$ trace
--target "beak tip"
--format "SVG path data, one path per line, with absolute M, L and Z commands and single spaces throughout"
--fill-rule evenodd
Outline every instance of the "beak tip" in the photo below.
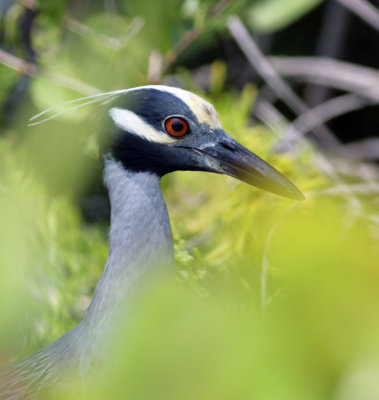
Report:
M 304 195 L 300 190 L 296 188 L 296 191 L 293 192 L 292 195 L 291 199 L 298 201 L 304 201 L 306 199 Z
M 291 188 L 287 186 L 283 191 L 283 188 L 280 189 L 276 188 L 276 190 L 268 190 L 276 194 L 291 200 L 298 201 L 304 201 L 305 197 L 303 193 L 295 186 L 291 184 Z
M 305 197 L 303 193 L 289 180 L 282 175 L 278 173 L 275 180 L 269 181 L 264 182 L 264 184 L 259 186 L 266 191 L 271 192 L 283 197 L 296 201 L 304 201 Z M 255 182 L 251 183 L 255 186 L 258 186 Z
M 286 178 L 282 177 L 285 179 L 285 183 L 284 187 L 282 186 L 280 191 L 276 193 L 279 194 L 292 200 L 299 201 L 304 201 L 305 197 L 303 193 L 290 181 Z

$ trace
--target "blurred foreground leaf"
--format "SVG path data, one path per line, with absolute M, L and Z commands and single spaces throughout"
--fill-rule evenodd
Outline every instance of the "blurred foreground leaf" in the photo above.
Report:
M 250 7 L 248 15 L 248 21 L 251 28 L 256 31 L 262 33 L 272 33 L 278 30 L 285 28 L 324 1 L 322 0 L 294 0 L 290 1 L 282 0 L 260 0 Z
M 339 201 L 320 199 L 311 206 L 294 209 L 288 213 L 275 234 L 268 256 L 270 262 L 287 275 L 278 298 L 262 312 L 257 308 L 247 311 L 240 306 L 244 301 L 237 290 L 219 282 L 210 298 L 204 299 L 181 285 L 161 281 L 141 294 L 138 305 L 129 316 L 122 333 L 114 342 L 114 351 L 110 365 L 99 365 L 95 381 L 85 389 L 89 399 L 111 399 L 231 399 L 326 399 L 347 400 L 374 399 L 379 392 L 378 380 L 372 378 L 379 369 L 379 322 L 377 318 L 379 273 L 377 266 L 379 249 L 372 235 L 371 225 L 360 218 L 345 232 L 340 230 L 346 215 Z M 249 264 L 251 260 L 242 258 L 242 262 Z

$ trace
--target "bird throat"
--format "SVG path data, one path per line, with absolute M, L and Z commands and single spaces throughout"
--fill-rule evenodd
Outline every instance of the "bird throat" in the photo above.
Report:
M 111 158 L 105 161 L 104 180 L 109 192 L 111 209 L 110 248 L 105 268 L 97 287 L 91 307 L 102 307 L 109 297 L 118 296 L 122 298 L 132 296 L 134 291 L 140 287 L 140 282 L 148 279 L 148 274 L 153 274 L 153 270 L 163 268 L 172 269 L 174 259 L 172 234 L 166 205 L 160 189 L 160 177 L 150 172 L 138 172 L 126 170 L 121 163 Z
M 104 181 L 109 191 L 111 207 L 110 249 L 104 271 L 97 285 L 94 297 L 87 314 L 78 326 L 70 332 L 75 338 L 79 361 L 79 367 L 84 376 L 93 369 L 93 365 L 106 360 L 110 344 L 125 322 L 136 297 L 144 288 L 148 288 L 149 278 L 165 275 L 173 270 L 174 263 L 173 240 L 166 206 L 160 188 L 160 177 L 149 172 L 128 171 L 119 161 L 109 158 L 105 160 Z M 104 349 L 100 355 L 99 349 Z

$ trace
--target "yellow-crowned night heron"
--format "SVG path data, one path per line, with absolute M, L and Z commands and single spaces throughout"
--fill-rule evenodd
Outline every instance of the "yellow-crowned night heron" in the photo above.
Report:
M 297 200 L 303 199 L 301 192 L 289 181 L 260 158 L 239 144 L 224 132 L 214 107 L 203 99 L 185 90 L 164 86 L 147 86 L 109 93 L 93 100 L 104 100 L 104 106 L 108 107 L 115 132 L 110 149 L 105 157 L 104 180 L 109 192 L 111 207 L 110 251 L 104 271 L 97 286 L 93 300 L 85 317 L 77 326 L 50 345 L 5 370 L 0 378 L 0 399 L 33 399 L 46 388 L 59 385 L 62 376 L 68 371 L 84 378 L 91 374 L 91 369 L 107 356 L 107 347 L 118 324 L 126 312 L 134 292 L 153 270 L 172 267 L 174 258 L 172 233 L 165 203 L 160 190 L 160 178 L 167 173 L 177 170 L 196 170 L 226 174 L 268 191 Z

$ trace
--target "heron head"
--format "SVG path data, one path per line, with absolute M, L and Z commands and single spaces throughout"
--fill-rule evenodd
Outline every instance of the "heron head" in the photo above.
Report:
M 303 196 L 296 186 L 266 162 L 231 138 L 223 129 L 217 113 L 211 104 L 195 94 L 181 89 L 165 86 L 145 86 L 125 92 L 111 109 L 109 113 L 117 130 L 116 138 L 111 151 L 112 156 L 121 163 L 126 169 L 138 172 L 147 171 L 161 176 L 176 170 L 192 170 L 205 171 L 229 175 L 254 186 L 296 200 L 303 200 Z

